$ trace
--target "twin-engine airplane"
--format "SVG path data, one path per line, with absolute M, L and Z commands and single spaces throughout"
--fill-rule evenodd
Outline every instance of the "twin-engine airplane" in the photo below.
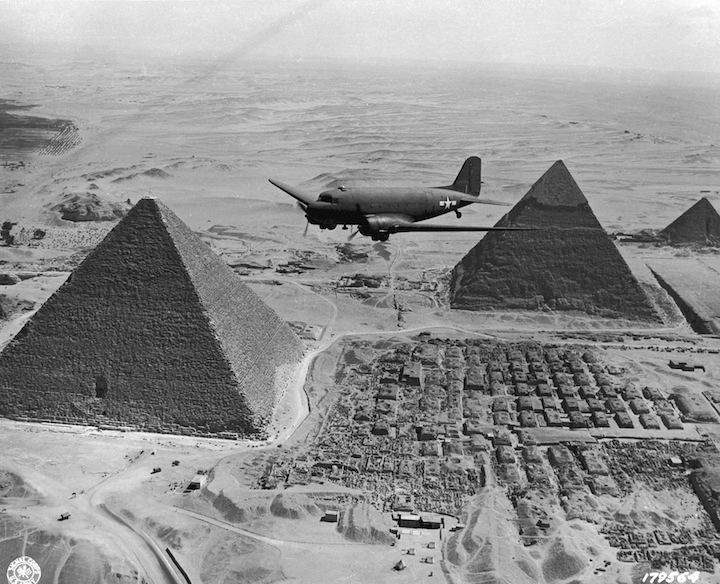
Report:
M 477 157 L 471 157 L 466 160 L 453 184 L 440 187 L 340 187 L 322 192 L 318 197 L 278 181 L 270 180 L 272 184 L 296 199 L 310 224 L 318 225 L 322 229 L 333 229 L 340 224 L 345 230 L 348 225 L 358 225 L 358 230 L 362 235 L 371 237 L 375 241 L 386 241 L 391 233 L 420 231 L 429 232 L 515 230 L 523 228 L 503 228 L 451 225 L 425 225 L 418 222 L 454 211 L 457 218 L 461 217 L 460 209 L 474 203 L 509 205 L 503 202 L 479 198 L 481 186 L 481 160 Z

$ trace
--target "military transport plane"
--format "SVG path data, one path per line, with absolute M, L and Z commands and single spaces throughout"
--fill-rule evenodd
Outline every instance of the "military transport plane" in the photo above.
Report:
M 466 160 L 453 184 L 440 187 L 349 187 L 342 186 L 320 193 L 319 197 L 275 180 L 269 180 L 272 184 L 296 199 L 309 224 L 317 225 L 322 229 L 333 229 L 340 224 L 345 230 L 348 225 L 358 225 L 358 230 L 362 235 L 371 237 L 375 241 L 386 241 L 392 233 L 421 231 L 430 232 L 514 230 L 519 228 L 500 228 L 454 225 L 429 225 L 416 223 L 454 211 L 457 218 L 461 217 L 460 209 L 474 203 L 505 205 L 509 203 L 479 198 L 481 186 L 481 160 L 477 157 L 471 157 Z

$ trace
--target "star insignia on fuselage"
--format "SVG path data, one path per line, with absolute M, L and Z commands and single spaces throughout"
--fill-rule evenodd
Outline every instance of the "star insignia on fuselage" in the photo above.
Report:
M 439 201 L 439 205 L 447 210 L 450 210 L 453 206 L 457 204 L 457 201 L 452 200 L 447 197 L 445 198 L 447 199 Z

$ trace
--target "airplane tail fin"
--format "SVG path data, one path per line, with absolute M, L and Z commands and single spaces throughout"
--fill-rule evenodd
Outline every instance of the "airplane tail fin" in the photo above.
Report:
M 479 195 L 481 188 L 481 159 L 475 156 L 467 159 L 464 163 L 453 184 L 446 188 L 470 195 L 475 196 Z

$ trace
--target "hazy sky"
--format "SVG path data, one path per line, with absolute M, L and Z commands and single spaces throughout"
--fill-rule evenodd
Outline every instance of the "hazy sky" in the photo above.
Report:
M 358 59 L 373 62 L 385 59 L 445 60 L 488 63 L 532 63 L 691 71 L 720 71 L 720 0 L 238 0 L 233 2 L 197 0 L 176 1 L 58 0 L 0 0 L 0 46 L 9 41 L 20 47 L 42 44 L 57 47 L 82 47 L 126 51 L 145 50 L 150 55 L 197 53 L 232 59 L 275 56 L 296 59 L 323 57 Z

